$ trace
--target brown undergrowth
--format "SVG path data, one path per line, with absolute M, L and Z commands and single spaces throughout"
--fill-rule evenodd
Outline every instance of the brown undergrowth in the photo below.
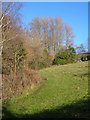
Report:
M 2 76 L 2 81 L 3 85 L 2 90 L 2 95 L 3 99 L 8 99 L 9 98 L 23 93 L 24 91 L 29 90 L 36 86 L 40 83 L 41 79 L 37 71 L 35 71 L 31 69 L 27 70 L 22 70 L 24 71 L 17 74 L 13 73 L 8 75 L 4 74 Z

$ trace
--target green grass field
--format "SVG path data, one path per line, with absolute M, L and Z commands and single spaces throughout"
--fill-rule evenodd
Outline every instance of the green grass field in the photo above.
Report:
M 49 68 L 43 69 L 39 71 L 43 81 L 42 82 L 39 86 L 27 92 L 20 96 L 3 101 L 3 117 L 26 118 L 81 118 L 88 117 L 88 93 L 88 62 L 80 62 L 78 63 L 70 64 L 57 66 L 53 66 Z

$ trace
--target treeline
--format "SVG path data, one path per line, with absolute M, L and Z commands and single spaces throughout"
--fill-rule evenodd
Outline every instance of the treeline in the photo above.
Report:
M 5 71 L 8 73 L 14 72 L 15 74 L 19 71 L 23 69 L 25 67 L 35 69 L 37 70 L 42 68 L 50 66 L 55 63 L 53 61 L 57 55 L 56 54 L 66 51 L 71 47 L 73 47 L 74 43 L 74 35 L 72 27 L 64 22 L 62 18 L 56 17 L 42 17 L 44 18 L 37 17 L 32 20 L 28 25 L 28 29 L 22 29 L 22 24 L 21 20 L 19 16 L 19 11 L 22 6 L 21 4 L 15 3 L 11 3 L 5 4 L 4 2 L 3 7 L 3 13 L 1 19 L 3 16 L 2 25 L 2 29 L 3 47 L 2 53 L 3 57 L 3 73 L 5 73 Z M 5 14 L 8 12 L 4 11 L 7 9 L 7 11 L 11 9 L 12 11 L 9 12 L 9 14 Z
M 26 43 L 26 39 L 25 32 L 22 28 L 22 23 L 19 15 L 19 11 L 22 6 L 22 4 L 21 3 L 17 3 L 9 2 L 11 3 L 7 2 L 9 3 L 1 3 L 0 4 L 2 4 L 2 14 L 0 14 L 0 50 L 0 60 L 2 57 L 2 69 L 0 72 L 1 75 L 2 73 L 2 81 L 0 82 L 2 86 L 2 95 L 3 99 L 7 99 L 18 94 L 22 94 L 25 90 L 28 90 L 32 88 L 38 84 L 40 83 L 41 79 L 37 71 L 33 70 L 28 67 L 28 61 L 30 58 L 31 50 L 27 48 L 28 44 Z M 1 62 L 0 64 L 1 66 Z
M 41 43 L 44 48 L 50 51 L 51 50 L 52 50 L 56 53 L 57 53 L 60 47 L 65 46 L 67 47 L 73 45 L 73 40 L 74 36 L 73 31 L 71 26 L 64 23 L 62 19 L 63 18 L 56 17 L 55 19 L 54 17 L 50 18 L 44 17 L 46 18 L 42 18 L 36 17 L 38 18 L 33 19 L 31 23 L 30 24 L 30 33 L 31 39 L 33 39 L 34 41 L 35 37 L 40 40 Z
M 36 56 L 33 56 L 29 63 L 29 64 L 31 68 L 38 69 L 52 65 L 53 61 L 53 58 L 54 60 L 56 54 L 60 52 L 62 52 L 70 47 L 73 47 L 74 43 L 74 35 L 73 30 L 71 26 L 65 23 L 64 22 L 62 18 L 56 17 L 47 17 L 39 18 L 41 17 L 37 17 L 33 19 L 32 22 L 30 22 L 28 26 L 29 30 L 26 31 L 26 36 L 28 36 L 28 40 L 29 44 L 34 52 L 34 55 Z

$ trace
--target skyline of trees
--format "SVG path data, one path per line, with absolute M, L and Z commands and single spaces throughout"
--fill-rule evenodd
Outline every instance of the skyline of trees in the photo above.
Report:
M 53 50 L 55 53 L 58 52 L 59 48 L 63 46 L 64 48 L 64 46 L 68 47 L 69 46 L 73 46 L 74 42 L 73 39 L 74 41 L 74 35 L 72 27 L 69 25 L 64 23 L 62 19 L 63 18 L 55 17 L 57 18 L 53 17 L 38 17 L 34 18 L 30 24 L 29 23 L 30 29 L 29 33 L 32 40 L 33 39 L 34 41 L 35 37 L 38 39 L 39 39 L 39 41 L 44 48 L 45 46 L 45 49 L 49 50 Z

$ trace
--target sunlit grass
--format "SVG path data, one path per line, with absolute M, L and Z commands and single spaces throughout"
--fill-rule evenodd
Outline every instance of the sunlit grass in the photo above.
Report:
M 42 84 L 32 90 L 31 90 L 27 92 L 21 96 L 16 97 L 18 98 L 13 98 L 7 101 L 5 101 L 3 102 L 3 106 L 15 116 L 19 117 L 27 114 L 30 115 L 36 114 L 46 110 L 50 111 L 64 106 L 76 103 L 78 101 L 82 100 L 86 100 L 88 95 L 88 62 L 82 62 L 78 63 L 65 65 L 53 66 L 49 68 L 44 69 L 39 71 L 43 81 Z M 59 116 L 59 114 L 58 112 L 58 117 L 60 117 L 64 115 L 61 115 Z M 4 114 L 7 116 L 11 116 L 7 114 L 8 115 Z M 3 110 L 3 114 L 5 113 Z M 56 114 L 52 113 L 57 116 Z M 74 109 L 73 107 L 72 109 Z M 74 114 L 73 116 L 75 116 Z M 82 114 L 83 116 L 83 113 Z M 48 116 L 49 118 L 49 115 Z

